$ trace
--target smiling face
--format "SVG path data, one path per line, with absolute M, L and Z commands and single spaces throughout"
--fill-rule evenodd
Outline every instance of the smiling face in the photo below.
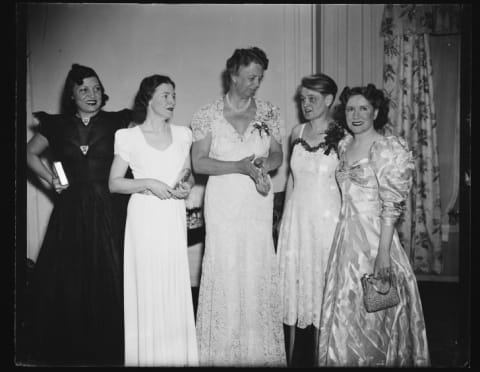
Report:
M 84 78 L 81 85 L 74 84 L 72 94 L 72 98 L 74 101 L 78 111 L 80 113 L 92 115 L 99 111 L 102 105 L 102 88 L 99 81 L 96 77 L 88 77 Z
M 263 79 L 264 71 L 261 65 L 254 62 L 252 62 L 247 66 L 240 66 L 236 75 L 232 75 L 232 87 L 238 95 L 245 98 L 249 98 L 254 96 L 260 85 Z
M 172 118 L 173 114 L 176 104 L 176 96 L 174 87 L 171 84 L 165 83 L 158 85 L 149 103 L 148 110 L 152 113 L 168 120 Z
M 346 119 L 348 128 L 354 133 L 352 134 L 358 134 L 370 131 L 375 131 L 374 126 L 374 121 L 378 114 L 378 109 L 374 109 L 370 102 L 362 95 L 352 95 L 348 100 L 345 109 Z
M 332 103 L 333 97 L 332 95 L 324 95 L 319 92 L 303 87 L 301 87 L 299 98 L 303 115 L 305 119 L 311 121 L 316 119 L 324 115 L 328 112 L 329 105 Z

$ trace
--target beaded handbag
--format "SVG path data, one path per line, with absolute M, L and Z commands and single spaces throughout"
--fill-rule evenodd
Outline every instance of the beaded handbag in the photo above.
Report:
M 364 274 L 361 280 L 363 291 L 363 298 L 366 311 L 370 313 L 396 306 L 400 301 L 398 294 L 395 275 L 391 272 L 390 274 L 388 290 L 384 291 L 379 289 L 379 285 L 380 279 L 375 279 L 372 274 Z

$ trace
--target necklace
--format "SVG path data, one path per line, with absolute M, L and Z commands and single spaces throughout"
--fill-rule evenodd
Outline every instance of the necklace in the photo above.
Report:
M 226 98 L 227 103 L 230 107 L 232 111 L 237 112 L 237 113 L 245 111 L 250 105 L 251 101 L 251 96 L 248 100 L 244 107 L 240 108 L 235 108 L 232 104 L 229 98 L 228 92 L 225 96 Z
M 88 125 L 90 120 L 90 118 L 86 117 L 88 118 L 81 118 L 82 121 L 84 125 Z

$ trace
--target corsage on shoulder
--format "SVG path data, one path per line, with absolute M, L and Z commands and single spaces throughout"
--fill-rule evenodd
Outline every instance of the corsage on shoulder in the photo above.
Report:
M 268 136 L 270 135 L 270 130 L 269 126 L 265 122 L 257 121 L 253 124 L 252 134 L 257 129 L 261 138 L 263 134 L 264 131 L 265 133 L 265 135 Z

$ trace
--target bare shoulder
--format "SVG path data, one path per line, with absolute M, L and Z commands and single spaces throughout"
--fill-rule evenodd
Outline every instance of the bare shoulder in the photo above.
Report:
M 302 128 L 305 125 L 303 124 L 298 124 L 294 126 L 291 131 L 291 141 L 292 141 L 300 137 L 300 135 Z

